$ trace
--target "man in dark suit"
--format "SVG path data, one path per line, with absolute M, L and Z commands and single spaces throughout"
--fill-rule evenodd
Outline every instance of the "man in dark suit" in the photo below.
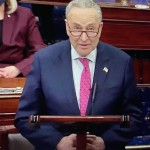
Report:
M 3 2 L 0 6 L 0 77 L 8 78 L 12 78 L 17 76 L 20 75 L 25 76 L 29 73 L 30 67 L 34 57 L 34 53 L 40 49 L 46 47 L 46 45 L 44 44 L 39 31 L 35 17 L 29 9 L 23 7 L 17 6 L 17 4 L 16 0 L 6 0 L 6 3 L 4 0 Z
M 15 124 L 21 134 L 25 137 L 34 145 L 36 150 L 76 150 L 76 135 L 75 130 L 71 125 L 53 124 L 41 124 L 35 128 L 31 128 L 28 123 L 28 117 L 31 115 L 69 115 L 77 116 L 81 115 L 85 116 L 96 115 L 123 115 L 127 114 L 131 116 L 131 123 L 129 128 L 120 128 L 120 124 L 115 123 L 91 124 L 87 136 L 87 141 L 86 150 L 123 150 L 125 146 L 133 136 L 137 134 L 141 121 L 140 122 L 141 111 L 140 109 L 141 105 L 137 98 L 136 88 L 136 84 L 130 57 L 121 50 L 100 41 L 99 40 L 101 33 L 103 24 L 101 11 L 99 6 L 91 0 L 74 0 L 69 3 L 66 9 L 66 21 L 65 19 L 67 33 L 69 37 L 69 40 L 52 45 L 36 53 L 35 59 L 28 77 L 26 83 L 22 96 L 20 100 L 19 107 L 16 116 Z M 87 82 L 82 86 L 81 82 L 87 78 L 85 74 L 83 80 L 82 79 L 83 72 L 90 73 L 90 88 L 86 88 Z M 85 112 L 81 111 L 83 107 L 81 104 L 84 97 L 89 102 L 86 105 Z M 96 89 L 94 101 L 92 103 L 92 95 L 93 85 L 96 85 Z M 86 60 L 89 64 L 89 68 L 84 68 L 81 60 Z M 91 94 L 82 96 L 81 89 Z

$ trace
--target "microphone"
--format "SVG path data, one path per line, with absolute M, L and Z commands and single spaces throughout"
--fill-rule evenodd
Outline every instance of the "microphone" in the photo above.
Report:
M 98 84 L 94 83 L 92 94 L 92 109 L 91 107 L 92 111 L 92 116 L 94 112 L 93 113 L 94 109 L 93 107 L 95 106 L 93 106 L 94 104 L 96 93 L 97 85 Z

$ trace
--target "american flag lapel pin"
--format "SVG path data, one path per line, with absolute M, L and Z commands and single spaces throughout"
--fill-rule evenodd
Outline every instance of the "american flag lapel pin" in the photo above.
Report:
M 103 69 L 104 72 L 108 73 L 108 69 L 109 68 L 105 67 Z

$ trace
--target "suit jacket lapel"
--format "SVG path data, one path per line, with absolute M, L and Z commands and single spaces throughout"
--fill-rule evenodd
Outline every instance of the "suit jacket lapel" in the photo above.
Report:
M 11 14 L 12 15 L 9 15 L 5 12 L 3 24 L 3 33 L 2 31 L 3 42 L 4 46 L 5 44 L 8 45 L 10 43 L 11 39 L 13 36 L 12 37 L 13 31 L 15 28 L 15 22 L 14 24 L 15 20 L 14 21 L 15 17 L 15 16 Z
M 109 72 L 109 58 L 104 48 L 104 45 L 103 44 L 99 44 L 97 54 L 97 56 L 95 70 L 93 83 L 97 83 L 99 87 L 102 87 L 100 88 L 104 87 L 105 81 L 107 76 Z
M 104 87 L 107 76 L 109 72 L 109 58 L 104 48 L 105 47 L 103 43 L 100 43 L 97 48 L 97 54 L 96 63 L 94 77 L 93 82 L 93 86 L 96 83 L 97 84 L 96 91 L 100 91 L 98 92 L 102 91 L 103 86 Z M 91 94 L 90 99 L 88 104 L 87 113 L 88 115 L 91 114 L 92 108 L 92 93 L 93 95 L 92 91 Z
M 77 101 L 75 90 L 73 78 L 72 67 L 71 54 L 71 50 L 70 52 L 71 47 L 69 43 L 65 46 L 64 45 L 64 49 L 61 49 L 67 52 L 62 54 L 64 55 L 61 56 L 61 62 L 59 68 L 62 73 L 61 72 L 62 84 L 63 88 L 62 88 L 66 94 L 68 106 L 72 114 L 68 114 L 71 115 L 79 115 L 80 113 L 80 112 Z

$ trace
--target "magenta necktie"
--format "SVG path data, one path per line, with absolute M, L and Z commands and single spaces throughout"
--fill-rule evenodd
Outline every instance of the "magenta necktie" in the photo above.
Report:
M 85 58 L 81 58 L 79 59 L 81 63 L 82 63 L 84 67 L 81 75 L 80 86 L 80 112 L 81 116 L 85 116 L 87 107 L 90 94 L 91 86 L 91 76 L 89 66 L 89 60 Z

